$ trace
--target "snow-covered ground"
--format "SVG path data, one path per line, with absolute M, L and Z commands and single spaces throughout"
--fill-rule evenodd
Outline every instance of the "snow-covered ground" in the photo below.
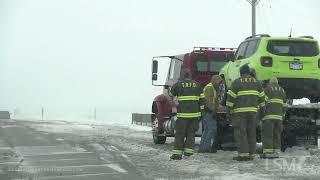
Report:
M 236 155 L 236 152 L 230 151 L 219 151 L 215 154 L 200 154 L 196 153 L 194 156 L 178 161 L 173 161 L 169 159 L 173 145 L 173 138 L 168 138 L 166 144 L 162 145 L 157 145 L 153 144 L 150 127 L 140 126 L 128 124 L 105 124 L 90 122 L 48 121 L 37 121 L 30 126 L 38 131 L 50 133 L 62 134 L 61 139 L 69 140 L 76 137 L 82 139 L 86 142 L 102 144 L 110 144 L 113 146 L 132 162 L 137 170 L 146 177 L 154 179 L 195 179 L 204 180 L 208 179 L 223 180 L 231 180 L 236 179 L 251 180 L 256 179 L 260 180 L 271 179 L 320 179 L 320 152 L 316 149 L 311 149 L 307 150 L 299 147 L 289 148 L 286 152 L 281 154 L 281 158 L 276 160 L 266 160 L 257 158 L 251 162 L 237 162 L 232 160 L 232 157 Z M 195 143 L 199 144 L 199 137 Z

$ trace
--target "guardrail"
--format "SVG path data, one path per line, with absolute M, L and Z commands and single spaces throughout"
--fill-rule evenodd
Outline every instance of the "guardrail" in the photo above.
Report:
M 146 126 L 151 126 L 151 114 L 147 114 L 133 113 L 132 116 L 132 124 L 134 124 Z
M 0 111 L 0 119 L 10 119 L 10 113 L 7 111 Z

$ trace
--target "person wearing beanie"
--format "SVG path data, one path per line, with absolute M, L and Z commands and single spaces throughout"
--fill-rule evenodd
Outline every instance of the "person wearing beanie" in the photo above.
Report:
M 226 104 L 232 121 L 232 125 L 234 129 L 234 137 L 237 145 L 238 151 L 238 155 L 232 159 L 239 161 L 246 161 L 253 160 L 255 156 L 256 152 L 256 123 L 257 113 L 260 107 L 264 107 L 265 96 L 260 82 L 250 75 L 250 69 L 248 65 L 243 65 L 240 69 L 240 77 L 232 82 L 231 88 L 227 91 L 227 99 Z
M 283 88 L 278 84 L 278 80 L 276 77 L 272 77 L 269 81 L 268 85 L 265 89 L 266 101 L 266 105 L 264 115 L 262 119 L 262 132 L 263 154 L 259 157 L 264 158 L 279 158 L 281 148 L 281 144 L 282 122 L 288 105 L 286 102 L 286 94 Z

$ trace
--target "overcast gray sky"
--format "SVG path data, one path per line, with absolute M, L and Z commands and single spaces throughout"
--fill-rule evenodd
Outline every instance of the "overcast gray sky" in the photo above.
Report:
M 0 80 L 1 84 L 0 103 L 1 110 L 9 110 L 18 109 L 22 115 L 40 118 L 40 108 L 44 106 L 48 118 L 86 118 L 92 115 L 93 108 L 97 106 L 98 118 L 107 121 L 120 119 L 125 120 L 129 118 L 131 112 L 149 112 L 153 97 L 161 92 L 161 88 L 152 88 L 150 78 L 151 57 L 158 55 L 171 55 L 189 52 L 195 46 L 207 46 L 236 47 L 247 36 L 251 34 L 250 6 L 246 0 L 118 0 L 114 1 L 108 0 L 0 0 Z M 257 10 L 257 33 L 267 33 L 274 35 L 287 36 L 292 26 L 294 36 L 303 35 L 311 35 L 320 40 L 319 8 L 320 0 L 261 0 Z

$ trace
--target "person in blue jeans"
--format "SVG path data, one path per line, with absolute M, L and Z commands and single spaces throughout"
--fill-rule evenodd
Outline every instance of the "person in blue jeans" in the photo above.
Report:
M 218 75 L 213 75 L 210 82 L 205 86 L 203 91 L 205 98 L 205 104 L 204 113 L 203 117 L 202 122 L 204 129 L 202 133 L 199 149 L 198 153 L 211 153 L 209 152 L 215 153 L 216 151 L 215 143 L 216 139 L 217 131 L 217 119 L 216 112 L 219 105 L 219 101 L 218 97 L 219 91 L 219 84 L 220 84 L 222 80 L 220 76 Z

